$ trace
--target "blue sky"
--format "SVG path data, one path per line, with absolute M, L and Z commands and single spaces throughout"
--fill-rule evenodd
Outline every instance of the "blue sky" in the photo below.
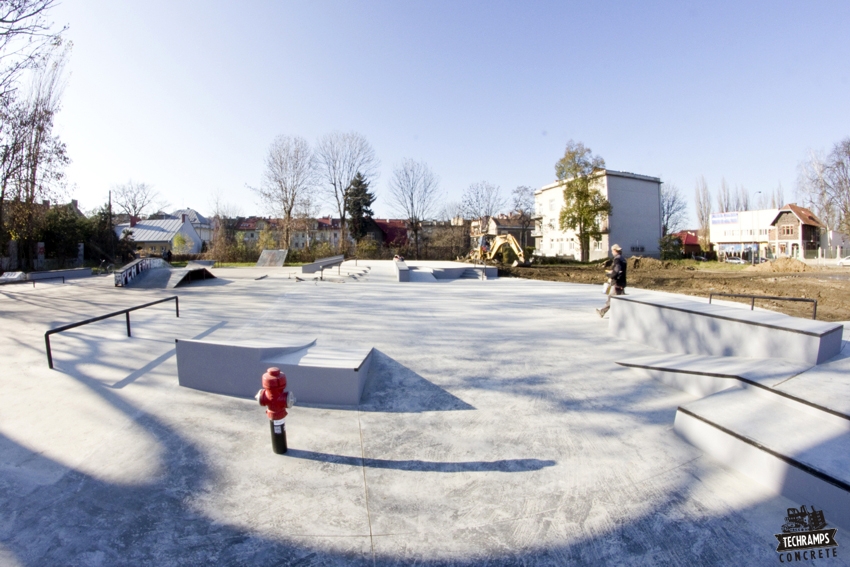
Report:
M 58 129 L 73 161 L 68 169 L 69 193 L 87 210 L 105 203 L 109 187 L 131 179 L 152 184 L 174 208 L 188 206 L 209 214 L 215 192 L 246 214 L 266 213 L 248 187 L 260 184 L 267 149 L 275 135 L 301 135 L 312 143 L 329 131 L 359 131 L 371 142 L 383 166 L 375 184 L 377 216 L 395 216 L 385 196 L 393 167 L 406 157 L 427 162 L 439 176 L 444 200 L 458 200 L 468 184 L 485 180 L 500 186 L 506 195 L 517 185 L 541 186 L 554 180 L 554 166 L 569 139 L 583 141 L 613 169 L 657 176 L 680 187 L 689 201 L 700 174 L 715 191 L 722 179 L 751 191 L 771 191 L 781 183 L 788 201 L 793 196 L 798 165 L 810 149 L 826 150 L 850 133 L 850 4 L 846 2 L 417 2 L 400 0 L 381 2 L 282 1 L 204 2 L 65 0 L 51 15 L 57 25 L 66 24 L 73 47 Z

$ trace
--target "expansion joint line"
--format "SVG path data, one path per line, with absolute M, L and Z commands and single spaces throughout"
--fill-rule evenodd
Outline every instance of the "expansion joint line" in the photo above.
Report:
M 364 491 L 365 502 L 366 506 L 367 518 L 369 526 L 370 544 L 372 557 L 374 566 L 376 561 L 372 526 L 371 521 L 371 515 L 369 505 L 369 499 L 366 475 L 364 442 L 361 421 L 361 413 L 358 407 L 357 417 L 358 415 L 358 426 L 360 438 L 361 452 L 361 467 L 363 475 Z

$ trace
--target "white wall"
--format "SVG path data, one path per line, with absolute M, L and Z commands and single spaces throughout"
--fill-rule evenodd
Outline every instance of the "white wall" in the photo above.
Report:
M 201 252 L 202 248 L 202 240 L 190 222 L 187 219 L 182 225 L 179 232 L 185 235 L 193 244 L 192 249 L 187 253 L 192 254 L 197 254 Z M 172 250 L 173 248 L 173 241 L 172 243 Z
M 590 260 L 606 258 L 610 255 L 610 246 L 615 243 L 621 245 L 625 256 L 638 255 L 659 257 L 660 253 L 658 242 L 661 236 L 660 199 L 660 180 L 651 177 L 608 171 L 599 181 L 597 187 L 612 205 L 612 215 L 602 224 L 608 226 L 610 233 L 602 235 L 602 240 L 597 244 L 591 241 Z M 573 230 L 562 231 L 558 228 L 560 212 L 564 204 L 562 185 L 556 183 L 543 187 L 535 193 L 535 211 L 541 218 L 540 229 L 535 233 L 541 235 L 538 253 L 547 256 L 573 256 L 580 259 L 580 249 L 577 236 Z M 636 250 L 642 246 L 644 251 Z
M 609 218 L 609 242 L 618 244 L 622 247 L 624 256 L 638 255 L 660 257 L 659 241 L 661 237 L 660 190 L 660 181 L 649 178 L 618 175 L 613 172 L 606 175 L 607 197 L 612 206 L 612 212 Z

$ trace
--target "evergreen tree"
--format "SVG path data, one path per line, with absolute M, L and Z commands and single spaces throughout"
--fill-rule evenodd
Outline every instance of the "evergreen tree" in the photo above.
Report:
M 374 194 L 368 191 L 369 183 L 359 171 L 346 189 L 346 208 L 349 213 L 349 221 L 348 226 L 351 237 L 356 241 L 360 241 L 366 234 L 369 219 L 371 219 L 373 212 L 370 207 L 375 200 Z

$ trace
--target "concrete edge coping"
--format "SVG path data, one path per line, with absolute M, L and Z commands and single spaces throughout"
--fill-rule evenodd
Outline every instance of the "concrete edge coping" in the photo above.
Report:
M 844 491 L 850 493 L 850 484 L 847 483 L 819 469 L 794 458 L 774 450 L 744 434 L 729 429 L 717 423 L 686 408 L 679 406 L 677 411 L 692 419 L 695 419 L 699 421 L 774 457 L 820 480 Z
M 737 380 L 749 386 L 755 387 L 780 397 L 796 402 L 837 417 L 850 421 L 850 415 L 821 405 L 766 385 L 744 375 L 746 367 L 753 363 L 751 359 L 734 362 L 731 369 L 727 367 L 726 372 L 719 372 L 703 371 L 677 366 L 677 362 L 687 362 L 691 363 L 697 359 L 692 355 L 672 355 L 658 357 L 664 360 L 659 364 L 651 364 L 638 359 L 631 361 L 617 361 L 616 364 L 626 367 L 683 374 L 708 376 L 718 378 Z M 728 362 L 731 357 L 700 356 L 699 360 L 709 362 L 714 360 Z M 813 367 L 809 366 L 793 374 L 790 379 Z M 735 364 L 740 365 L 737 370 Z
M 619 301 L 626 301 L 654 307 L 696 315 L 745 324 L 822 338 L 835 332 L 839 332 L 843 334 L 844 326 L 840 324 L 817 321 L 800 320 L 807 323 L 827 327 L 822 331 L 813 331 L 772 323 L 757 321 L 744 317 L 734 317 L 730 315 L 722 314 L 732 308 L 693 302 L 694 306 L 685 307 L 680 305 L 676 306 L 629 297 L 612 295 L 611 299 Z M 745 313 L 754 313 L 749 310 Z

